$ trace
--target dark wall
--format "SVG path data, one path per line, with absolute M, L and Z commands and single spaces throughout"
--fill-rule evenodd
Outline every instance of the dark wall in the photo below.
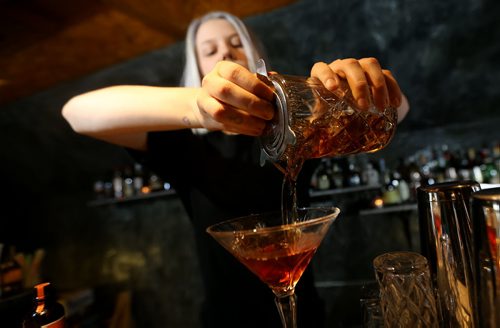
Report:
M 398 156 L 432 144 L 476 145 L 500 140 L 500 111 L 498 107 L 500 92 L 498 87 L 500 48 L 500 2 L 492 0 L 449 0 L 445 1 L 399 0 L 370 1 L 304 0 L 285 8 L 245 20 L 262 40 L 274 70 L 290 74 L 307 74 L 315 61 L 328 61 L 338 58 L 375 56 L 386 67 L 391 69 L 411 103 L 411 112 L 400 126 L 392 144 L 382 152 L 382 156 Z M 63 104 L 71 97 L 82 92 L 108 85 L 119 84 L 176 85 L 181 74 L 183 43 L 153 52 L 78 80 L 68 82 L 54 88 L 4 106 L 0 110 L 0 167 L 3 187 L 0 242 L 17 245 L 21 249 L 48 248 L 47 275 L 68 288 L 102 281 L 102 248 L 92 232 L 105 230 L 112 234 L 112 221 L 95 221 L 100 215 L 95 208 L 89 208 L 86 203 L 93 198 L 92 185 L 95 180 L 102 178 L 113 168 L 130 162 L 128 155 L 120 148 L 74 134 L 59 114 Z M 133 226 L 124 230 L 133 235 Z M 155 229 L 159 223 L 155 221 L 149 228 Z
M 496 59 L 500 54 L 500 47 L 497 41 L 500 36 L 500 4 L 494 0 L 478 1 L 467 0 L 449 1 L 430 1 L 394 0 L 376 1 L 357 0 L 353 1 L 303 1 L 285 10 L 250 19 L 250 25 L 261 35 L 275 69 L 281 71 L 305 74 L 315 61 L 329 61 L 337 58 L 374 56 L 379 59 L 383 67 L 391 69 L 411 102 L 413 111 L 404 126 L 413 129 L 422 129 L 458 123 L 465 123 L 500 115 L 497 105 L 500 94 L 496 84 L 500 71 L 500 65 Z

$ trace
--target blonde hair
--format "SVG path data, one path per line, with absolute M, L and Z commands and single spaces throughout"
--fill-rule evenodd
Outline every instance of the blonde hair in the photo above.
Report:
M 184 71 L 182 76 L 181 85 L 185 87 L 197 87 L 201 86 L 201 75 L 199 70 L 196 52 L 195 39 L 197 31 L 201 24 L 209 20 L 216 19 L 224 19 L 231 23 L 239 35 L 248 62 L 249 70 L 255 73 L 256 69 L 256 61 L 264 56 L 263 51 L 256 45 L 256 41 L 252 38 L 244 23 L 238 18 L 233 15 L 226 12 L 216 11 L 212 12 L 192 21 L 188 28 L 185 44 L 185 64 Z

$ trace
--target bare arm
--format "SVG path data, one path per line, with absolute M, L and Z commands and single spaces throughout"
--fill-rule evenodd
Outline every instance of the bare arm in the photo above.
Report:
M 265 127 L 265 122 L 273 117 L 274 109 L 272 104 L 273 94 L 271 89 L 246 69 L 239 65 L 229 62 L 219 62 L 213 70 L 205 77 L 201 88 L 182 88 L 139 86 L 119 86 L 109 87 L 79 95 L 68 101 L 63 108 L 62 114 L 76 132 L 116 144 L 140 150 L 146 150 L 146 137 L 148 131 L 161 131 L 191 128 L 206 128 L 212 130 L 221 130 L 254 136 L 260 135 Z
M 168 130 L 202 127 L 193 110 L 196 105 L 196 99 L 199 89 L 187 88 L 174 88 L 139 86 L 115 86 L 101 89 L 76 96 L 66 103 L 62 111 L 64 117 L 76 132 L 120 145 L 142 150 L 146 148 L 146 135 L 147 131 Z

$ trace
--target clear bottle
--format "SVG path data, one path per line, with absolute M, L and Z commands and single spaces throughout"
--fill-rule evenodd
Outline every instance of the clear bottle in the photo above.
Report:
M 332 173 L 331 181 L 333 185 L 334 188 L 338 188 L 339 189 L 344 187 L 343 171 L 338 162 L 334 161 L 336 162 L 333 162 Z
M 331 188 L 331 170 L 330 165 L 328 165 L 332 163 L 327 160 L 329 159 L 322 159 L 318 172 L 317 178 L 318 180 L 318 189 L 321 190 L 327 190 Z
M 394 205 L 399 204 L 402 202 L 401 197 L 398 186 L 399 186 L 399 181 L 397 180 L 392 178 L 390 172 L 386 170 L 385 176 L 384 174 L 385 187 L 383 191 L 382 197 L 384 205 Z
M 380 185 L 380 177 L 379 173 L 374 167 L 372 163 L 366 163 L 365 168 L 362 173 L 362 179 L 364 184 L 368 186 L 376 186 Z
M 400 198 L 400 202 L 404 203 L 410 200 L 411 196 L 410 188 L 407 182 L 403 179 L 401 175 L 398 171 L 394 171 L 393 176 L 393 180 L 395 180 L 398 182 L 392 182 L 397 186 L 397 190 L 399 194 Z
M 50 283 L 46 282 L 46 283 L 39 284 L 34 287 L 34 297 L 33 306 L 31 312 L 23 321 L 22 328 L 65 328 L 65 311 L 63 306 L 59 303 L 57 301 L 55 297 L 55 292 Z
M 349 158 L 348 161 L 347 180 L 347 184 L 349 187 L 353 187 L 360 186 L 362 182 L 361 174 L 355 162 L 352 158 Z
M 124 181 L 122 176 L 122 172 L 120 170 L 116 169 L 113 173 L 112 183 L 113 189 L 113 195 L 115 198 L 120 199 L 124 197 L 124 190 L 123 192 L 124 186 Z

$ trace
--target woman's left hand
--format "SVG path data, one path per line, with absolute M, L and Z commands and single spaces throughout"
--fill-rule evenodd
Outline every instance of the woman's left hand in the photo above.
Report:
M 195 114 L 199 122 L 204 128 L 254 136 L 259 136 L 265 128 L 267 121 L 271 120 L 274 114 L 273 97 L 273 90 L 245 67 L 229 61 L 221 61 L 202 79 L 202 86 L 196 99 Z
M 327 64 L 323 62 L 319 62 L 314 65 L 311 70 L 311 76 L 316 77 L 324 84 L 327 89 L 333 91 L 339 87 L 340 83 L 340 79 L 346 79 L 358 106 L 363 109 L 368 109 L 370 105 L 370 90 L 372 92 L 374 105 L 379 109 L 383 109 L 389 106 L 397 108 L 402 104 L 402 94 L 398 83 L 389 70 L 382 69 L 377 59 L 373 58 L 367 58 L 357 59 L 350 58 L 346 59 L 339 59 Z

